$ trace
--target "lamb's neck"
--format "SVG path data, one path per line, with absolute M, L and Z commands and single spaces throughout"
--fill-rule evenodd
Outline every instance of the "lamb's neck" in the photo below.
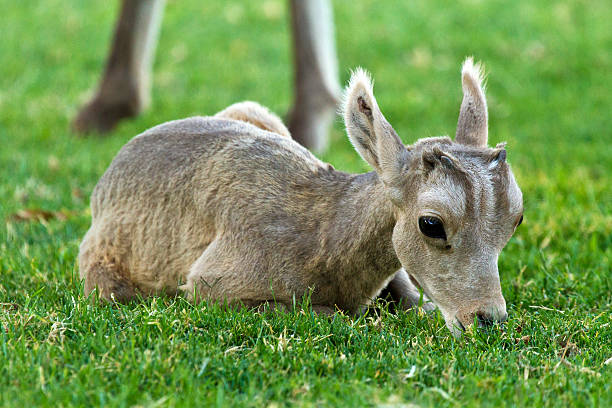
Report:
M 338 271 L 338 279 L 347 280 L 346 285 L 350 285 L 355 292 L 370 295 L 380 287 L 401 266 L 392 245 L 392 235 L 396 220 L 393 206 L 384 190 L 383 184 L 375 172 L 353 176 L 347 179 L 343 193 L 339 196 L 336 206 L 337 211 L 333 220 L 331 227 L 330 241 L 327 247 Z

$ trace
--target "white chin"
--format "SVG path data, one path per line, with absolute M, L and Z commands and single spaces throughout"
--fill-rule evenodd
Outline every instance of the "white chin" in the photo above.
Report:
M 451 314 L 440 308 L 444 318 L 447 327 L 451 332 L 454 337 L 457 338 L 461 337 L 465 329 L 461 322 L 456 318 L 455 314 Z
M 446 324 L 447 328 L 451 331 L 452 335 L 456 338 L 460 338 L 462 335 L 464 330 L 462 325 L 461 324 L 458 320 L 453 318 L 452 320 L 446 320 Z

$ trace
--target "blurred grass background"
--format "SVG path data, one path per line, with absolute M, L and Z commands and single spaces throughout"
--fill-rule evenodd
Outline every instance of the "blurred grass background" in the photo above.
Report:
M 511 316 L 506 333 L 453 340 L 439 318 L 417 318 L 413 315 L 328 319 L 302 315 L 264 316 L 193 308 L 180 300 L 160 299 L 127 309 L 94 308 L 83 299 L 75 263 L 78 245 L 89 224 L 88 195 L 120 147 L 133 136 L 158 123 L 187 116 L 212 114 L 238 100 L 253 99 L 284 115 L 292 100 L 291 56 L 287 9 L 285 1 L 168 1 L 155 63 L 152 107 L 135 120 L 123 122 L 109 137 L 76 138 L 68 124 L 98 82 L 119 6 L 118 2 L 0 0 L 0 218 L 0 396 L 1 405 L 153 405 L 209 404 L 254 405 L 296 403 L 308 405 L 381 404 L 464 405 L 611 405 L 611 366 L 603 363 L 612 356 L 611 310 L 612 200 L 612 6 L 608 0 L 577 1 L 369 1 L 333 1 L 341 82 L 347 81 L 350 69 L 360 65 L 371 71 L 380 107 L 406 144 L 428 136 L 454 133 L 461 97 L 459 66 L 468 54 L 484 62 L 489 73 L 487 91 L 490 120 L 490 145 L 507 140 L 510 163 L 525 196 L 525 221 L 500 257 L 502 285 Z M 344 171 L 367 171 L 337 122 L 331 134 L 331 149 L 321 157 Z M 28 208 L 67 212 L 69 219 L 19 223 L 11 215 Z M 293 349 L 268 348 L 268 344 L 288 344 L 287 336 L 295 340 Z

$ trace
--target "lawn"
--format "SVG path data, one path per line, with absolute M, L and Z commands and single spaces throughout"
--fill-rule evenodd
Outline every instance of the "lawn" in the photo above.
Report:
M 500 257 L 501 281 L 510 316 L 504 330 L 468 333 L 460 339 L 452 338 L 439 314 L 389 313 L 384 306 L 361 317 L 319 317 L 307 311 L 273 314 L 224 311 L 212 305 L 195 306 L 182 299 L 154 298 L 135 305 L 116 307 L 92 304 L 84 298 L 76 264 L 79 242 L 90 224 L 89 194 L 119 148 L 134 135 L 163 121 L 201 114 L 211 114 L 238 100 L 254 99 L 283 115 L 291 103 L 291 66 L 285 1 L 168 1 L 155 65 L 153 105 L 143 116 L 124 123 L 106 138 L 79 138 L 69 130 L 69 122 L 98 79 L 119 2 L 0 0 L 0 322 L 0 406 L 9 406 L 405 406 L 612 406 L 612 116 L 612 7 L 609 0 L 571 1 L 342 1 L 334 2 L 341 81 L 346 81 L 351 67 L 362 66 L 372 71 L 380 107 L 406 144 L 428 136 L 454 133 L 461 96 L 459 67 L 467 54 L 485 62 L 489 74 L 490 144 L 508 141 L 508 157 L 525 198 L 525 220 Z M 353 150 L 338 121 L 331 135 L 331 148 L 321 157 L 343 171 L 369 171 Z M 15 219 L 26 210 L 45 210 L 56 216 L 44 221 Z

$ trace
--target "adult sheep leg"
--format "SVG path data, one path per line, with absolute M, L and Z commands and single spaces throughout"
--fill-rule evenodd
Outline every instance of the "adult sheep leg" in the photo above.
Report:
M 112 130 L 120 120 L 138 115 L 149 104 L 151 68 L 165 2 L 165 0 L 123 0 L 107 64 L 97 92 L 93 98 L 82 107 L 73 123 L 73 128 L 78 132 L 84 133 L 95 131 L 103 133 Z M 292 26 L 294 49 L 295 97 L 294 104 L 289 115 L 290 129 L 295 139 L 303 145 L 314 150 L 323 150 L 327 144 L 327 135 L 339 99 L 340 89 L 337 79 L 337 66 L 333 30 L 332 10 L 328 0 L 291 0 Z
M 292 137 L 302 145 L 312 150 L 321 151 L 325 149 L 327 145 L 329 128 L 333 120 L 341 91 L 338 81 L 338 72 L 335 45 L 332 7 L 329 0 L 290 0 L 294 53 L 294 75 L 295 91 L 293 107 L 290 111 L 288 122 Z
M 73 123 L 73 128 L 78 132 L 85 133 L 93 131 L 102 133 L 112 130 L 120 120 L 138 115 L 142 110 L 148 106 L 150 99 L 150 82 L 152 63 L 164 7 L 165 0 L 123 0 L 110 52 L 102 79 L 94 97 L 82 107 Z

